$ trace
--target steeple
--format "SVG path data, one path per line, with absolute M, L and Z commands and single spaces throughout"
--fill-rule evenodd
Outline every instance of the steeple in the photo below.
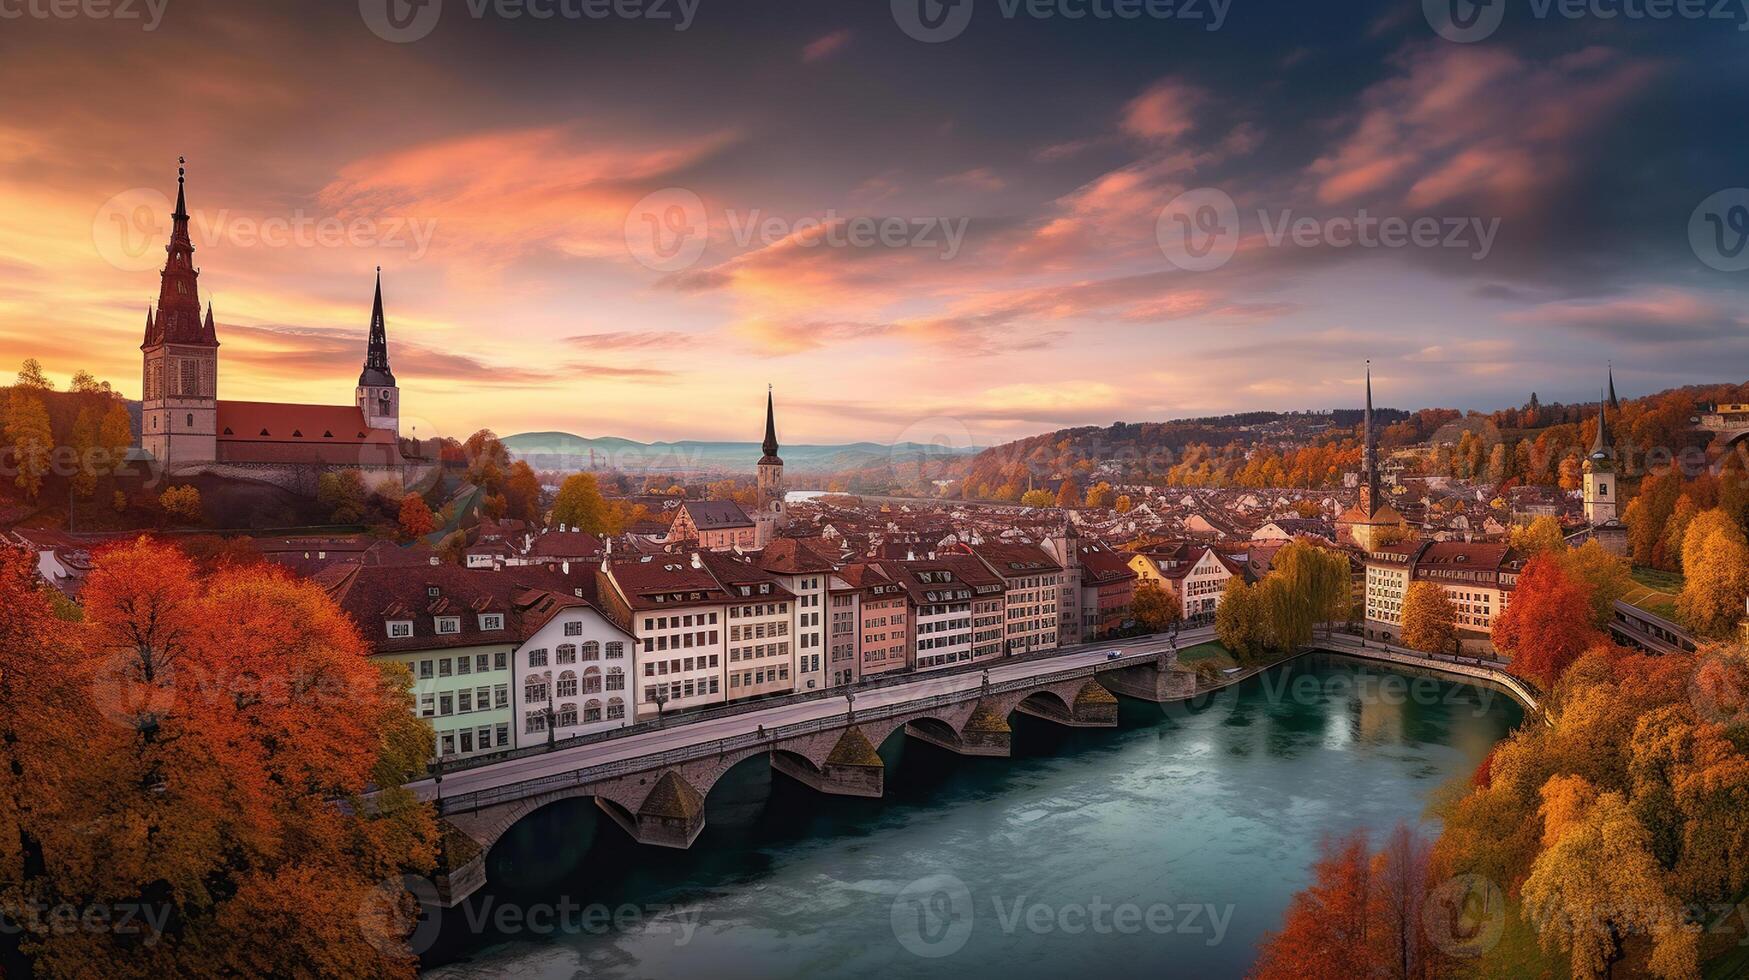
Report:
M 1594 467 L 1607 467 L 1611 454 L 1611 443 L 1608 435 L 1606 410 L 1610 401 L 1610 393 L 1606 389 L 1600 402 L 1596 435 L 1589 458 Z
M 166 246 L 167 260 L 161 275 L 161 287 L 154 320 L 143 347 L 170 344 L 193 346 L 217 346 L 216 335 L 204 328 L 198 288 L 198 273 L 191 258 L 194 250 L 190 234 L 185 190 L 186 158 L 179 158 L 178 177 L 178 194 L 170 239 Z
M 358 384 L 362 387 L 396 386 L 396 382 L 389 364 L 381 283 L 381 267 L 378 265 L 366 360 Z
M 1613 365 L 1609 364 L 1608 372 L 1607 403 L 1611 410 L 1619 411 L 1621 406 L 1616 391 L 1613 380 Z
M 1370 517 L 1377 510 L 1380 500 L 1380 490 L 1377 465 L 1377 453 L 1369 358 L 1367 362 L 1365 386 L 1366 392 L 1363 426 L 1361 510 Z
M 773 394 L 768 384 L 768 401 L 765 433 L 762 448 L 764 455 L 760 462 L 761 465 L 773 464 L 782 465 L 782 460 L 778 457 L 779 447 L 775 432 Z

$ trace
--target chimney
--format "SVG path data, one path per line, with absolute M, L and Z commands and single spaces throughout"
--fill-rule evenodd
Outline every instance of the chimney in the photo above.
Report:
M 704 566 L 700 554 L 697 552 L 693 552 L 691 556 L 691 564 L 694 569 L 702 570 Z
M 570 575 L 570 562 L 567 560 L 562 563 L 562 573 L 566 575 Z

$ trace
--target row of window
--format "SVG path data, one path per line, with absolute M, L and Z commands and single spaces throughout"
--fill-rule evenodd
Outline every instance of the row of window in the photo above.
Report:
M 418 662 L 418 678 L 426 679 L 456 675 L 466 676 L 475 673 L 485 673 L 491 670 L 505 670 L 508 666 L 508 654 L 505 650 L 490 654 L 483 653 L 450 657 L 423 659 Z
M 579 646 L 572 644 L 560 644 L 553 650 L 553 662 L 560 665 L 577 663 L 580 659 L 585 662 L 602 659 L 602 645 L 596 641 L 588 641 Z M 529 650 L 528 661 L 530 667 L 542 667 L 548 664 L 548 651 L 544 648 Z M 623 659 L 625 655 L 625 644 L 621 641 L 610 641 L 605 646 L 607 659 Z

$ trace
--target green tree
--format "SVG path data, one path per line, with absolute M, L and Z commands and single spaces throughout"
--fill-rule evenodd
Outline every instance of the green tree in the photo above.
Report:
M 362 474 L 355 469 L 321 474 L 318 479 L 317 504 L 329 513 L 331 522 L 338 524 L 353 524 L 359 522 L 364 515 L 369 497 Z
M 1227 582 L 1216 610 L 1215 625 L 1217 638 L 1240 661 L 1249 663 L 1259 661 L 1264 654 L 1268 635 L 1267 610 L 1257 589 L 1249 585 L 1239 576 L 1232 576 Z

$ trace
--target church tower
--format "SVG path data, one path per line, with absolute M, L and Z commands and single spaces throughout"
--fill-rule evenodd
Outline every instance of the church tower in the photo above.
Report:
M 779 448 L 775 432 L 773 397 L 768 387 L 768 400 L 765 433 L 762 446 L 763 454 L 757 466 L 757 512 L 755 516 L 758 544 L 763 547 L 776 538 L 778 533 L 788 524 L 783 479 L 783 460 L 778 456 Z
M 192 261 L 193 250 L 185 199 L 185 159 L 179 159 L 178 194 L 157 307 L 148 311 L 143 351 L 142 412 L 142 448 L 167 467 L 216 461 L 217 404 L 216 395 L 218 346 L 212 309 L 209 303 L 203 321 L 197 283 L 199 274 Z
M 1360 510 L 1370 519 L 1379 507 L 1381 494 L 1377 462 L 1377 448 L 1369 361 L 1367 366 L 1365 383 L 1366 397 L 1363 424 L 1362 469 L 1359 502 Z
M 368 429 L 387 430 L 399 435 L 399 393 L 396 381 L 389 364 L 381 283 L 381 266 L 377 270 L 377 278 L 366 358 L 358 383 L 356 399 Z
M 1616 523 L 1619 491 L 1613 472 L 1613 447 L 1608 436 L 1607 417 L 1610 395 L 1607 388 L 1599 407 L 1597 432 L 1591 452 L 1585 461 L 1582 493 L 1585 516 L 1593 528 Z

